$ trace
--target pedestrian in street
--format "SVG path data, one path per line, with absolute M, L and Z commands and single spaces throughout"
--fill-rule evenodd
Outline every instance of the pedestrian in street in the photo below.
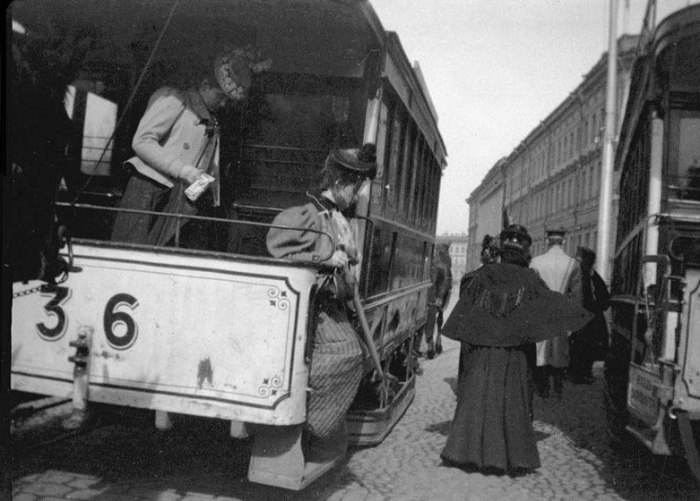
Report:
M 216 115 L 230 102 L 235 103 L 245 100 L 249 93 L 252 72 L 267 68 L 269 62 L 253 63 L 248 49 L 225 49 L 216 56 L 211 73 L 202 77 L 194 87 L 184 90 L 169 86 L 162 87 L 152 94 L 132 140 L 132 145 L 135 155 L 125 163 L 132 171 L 120 204 L 122 208 L 193 215 L 209 207 L 220 206 L 220 174 L 219 169 L 220 129 Z M 179 222 L 175 219 L 140 213 L 122 211 L 117 214 L 112 231 L 112 241 L 167 245 L 176 233 L 176 226 L 187 222 Z M 186 192 L 187 187 L 195 188 L 195 183 L 201 187 L 197 195 Z
M 307 402 L 307 418 L 303 440 L 304 454 L 311 460 L 328 460 L 345 453 L 347 445 L 345 426 L 345 416 L 356 394 L 362 375 L 362 350 L 360 340 L 348 317 L 347 304 L 354 296 L 359 251 L 349 222 L 344 214 L 351 213 L 361 190 L 367 189 L 376 171 L 376 159 L 374 145 L 368 144 L 360 148 L 331 150 L 324 163 L 319 190 L 307 194 L 308 203 L 289 208 L 277 215 L 270 230 L 267 236 L 267 248 L 272 256 L 320 264 L 319 291 L 317 295 L 309 383 L 310 390 Z
M 436 245 L 433 260 L 431 267 L 431 278 L 432 286 L 428 294 L 428 307 L 427 318 L 424 330 L 427 347 L 426 355 L 430 360 L 442 352 L 441 335 L 444 320 L 443 317 L 443 311 L 449 302 L 452 286 L 451 259 L 449 255 L 450 243 L 441 243 Z M 418 348 L 420 345 L 420 338 L 418 338 Z
M 480 255 L 480 263 L 479 267 L 464 275 L 460 281 L 459 290 L 459 296 L 461 297 L 467 287 L 476 274 L 486 265 L 492 263 L 497 259 L 499 251 L 497 240 L 490 235 L 486 234 L 482 239 Z
M 481 272 L 485 266 L 494 262 L 498 259 L 499 251 L 497 240 L 490 235 L 486 234 L 482 240 L 480 256 L 481 263 L 479 267 L 464 275 L 460 281 L 459 290 L 459 298 L 463 296 L 468 286 L 477 274 Z M 460 348 L 460 354 L 458 370 L 458 380 L 457 385 L 460 386 L 462 380 L 461 376 L 464 372 L 465 360 L 468 354 L 468 350 L 462 345 Z
M 443 330 L 444 336 L 460 341 L 466 354 L 461 383 L 458 387 L 458 402 L 446 444 L 441 455 L 446 465 L 475 468 L 487 472 L 516 474 L 539 468 L 540 462 L 531 421 L 530 375 L 534 343 L 548 338 L 554 332 L 579 328 L 589 319 L 589 315 L 581 306 L 550 290 L 534 271 L 528 268 L 531 239 L 525 228 L 516 224 L 508 227 L 500 235 L 500 262 L 488 264 L 475 274 L 456 304 Z
M 604 311 L 610 307 L 610 294 L 602 278 L 594 269 L 596 255 L 593 250 L 585 247 L 578 247 L 576 259 L 580 262 L 583 307 L 594 315 L 593 319 L 580 330 L 573 332 L 570 337 L 570 374 L 572 382 L 576 384 L 591 384 L 594 380 L 592 372 L 593 363 L 598 360 L 604 360 L 608 350 L 608 331 Z
M 556 291 L 563 294 L 577 303 L 581 305 L 581 275 L 579 263 L 573 258 L 567 255 L 563 248 L 566 232 L 560 229 L 555 230 L 545 230 L 548 250 L 545 254 L 533 258 L 530 265 L 539 275 L 551 290 Z M 546 398 L 550 396 L 550 390 L 552 387 L 557 398 L 562 398 L 563 392 L 563 383 L 569 363 L 569 332 L 565 330 L 553 331 L 553 338 L 537 343 L 537 349 L 535 379 L 537 392 L 541 397 Z

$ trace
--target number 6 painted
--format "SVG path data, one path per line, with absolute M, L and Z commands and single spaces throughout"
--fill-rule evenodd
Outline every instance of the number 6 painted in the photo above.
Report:
M 137 336 L 137 327 L 133 319 L 128 313 L 121 311 L 114 311 L 123 306 L 127 306 L 132 310 L 138 306 L 138 300 L 131 295 L 126 293 L 119 293 L 112 297 L 107 303 L 104 314 L 104 330 L 108 342 L 113 348 L 121 350 L 129 348 L 134 342 Z M 114 332 L 114 328 L 120 324 L 126 328 L 126 332 L 123 335 L 119 336 Z

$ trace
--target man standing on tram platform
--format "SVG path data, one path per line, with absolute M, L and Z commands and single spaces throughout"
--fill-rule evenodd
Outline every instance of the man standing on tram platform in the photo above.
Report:
M 561 293 L 580 304 L 581 282 L 580 267 L 575 259 L 567 255 L 563 248 L 566 233 L 563 229 L 545 231 L 548 250 L 545 254 L 533 258 L 530 267 L 536 271 L 551 290 Z M 535 374 L 535 383 L 538 394 L 542 397 L 548 397 L 550 393 L 550 375 L 552 379 L 554 392 L 558 398 L 562 398 L 564 373 L 569 364 L 569 344 L 567 331 L 560 335 L 537 343 L 537 360 Z
M 161 87 L 150 97 L 147 108 L 139 123 L 132 142 L 135 155 L 126 162 L 132 172 L 120 204 L 121 208 L 189 215 L 197 214 L 199 210 L 220 205 L 220 130 L 216 114 L 224 109 L 228 103 L 238 103 L 247 99 L 253 74 L 269 67 L 270 62 L 255 63 L 251 50 L 226 48 L 217 55 L 212 67 L 196 86 L 185 90 L 167 86 Z M 166 245 L 172 240 L 180 223 L 173 218 L 160 217 L 145 213 L 123 211 L 117 214 L 112 231 L 112 241 Z M 185 187 L 192 189 L 198 185 L 202 188 L 197 195 L 190 193 Z

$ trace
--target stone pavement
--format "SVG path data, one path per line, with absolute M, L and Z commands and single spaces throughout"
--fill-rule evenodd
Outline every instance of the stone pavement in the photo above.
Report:
M 596 382 L 591 385 L 566 385 L 563 400 L 535 398 L 535 427 L 542 464 L 538 471 L 519 477 L 488 475 L 442 466 L 439 454 L 444 445 L 455 406 L 455 388 L 459 346 L 455 341 L 443 340 L 445 352 L 433 360 L 422 360 L 424 374 L 418 378 L 416 397 L 403 418 L 385 440 L 378 446 L 352 450 L 343 464 L 300 493 L 248 483 L 245 477 L 250 444 L 244 442 L 236 456 L 232 451 L 231 442 L 216 438 L 215 430 L 204 435 L 177 435 L 172 439 L 154 437 L 147 423 L 107 427 L 63 445 L 49 446 L 35 457 L 28 454 L 13 472 L 14 501 L 64 500 L 68 499 L 224 501 L 229 500 L 329 500 L 333 501 L 386 500 L 498 501 L 503 500 L 700 500 L 700 491 L 681 458 L 655 457 L 641 447 L 623 453 L 611 450 L 605 439 L 602 400 L 602 367 L 596 365 Z

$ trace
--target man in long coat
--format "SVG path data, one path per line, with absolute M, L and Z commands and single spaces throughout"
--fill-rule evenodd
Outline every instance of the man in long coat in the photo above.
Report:
M 580 304 L 581 282 L 580 267 L 575 259 L 567 255 L 563 248 L 565 241 L 565 230 L 546 230 L 546 236 L 548 251 L 544 254 L 533 258 L 530 267 L 536 271 L 551 290 L 561 293 Z M 569 364 L 569 345 L 567 332 L 561 332 L 561 335 L 537 343 L 537 368 L 535 374 L 535 379 L 538 393 L 543 397 L 549 397 L 551 375 L 554 391 L 558 397 L 562 397 L 564 373 Z

